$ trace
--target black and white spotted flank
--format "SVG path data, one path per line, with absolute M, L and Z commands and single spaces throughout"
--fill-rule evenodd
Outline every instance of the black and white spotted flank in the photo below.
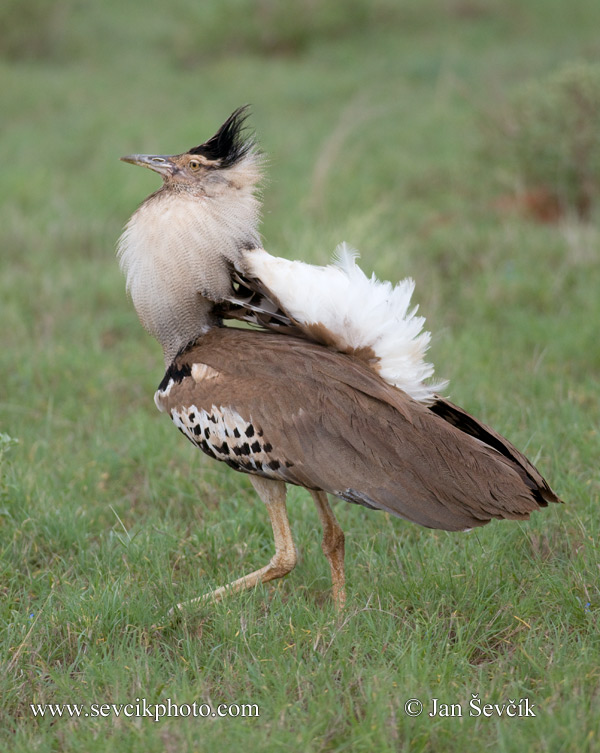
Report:
M 281 478 L 278 472 L 281 467 L 291 467 L 291 463 L 277 457 L 273 447 L 264 437 L 262 429 L 245 419 L 233 408 L 213 405 L 209 411 L 192 405 L 178 410 L 172 409 L 171 414 L 173 422 L 188 439 L 210 457 L 224 462 L 239 471 L 258 474 L 273 478 Z

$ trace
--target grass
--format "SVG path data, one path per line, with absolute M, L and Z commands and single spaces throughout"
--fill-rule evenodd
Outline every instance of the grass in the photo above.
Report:
M 592 0 L 571 3 L 431 0 L 417 4 L 376 3 L 366 17 L 358 4 L 341 26 L 335 12 L 308 24 L 312 5 L 305 0 L 296 31 L 264 2 L 245 28 L 246 3 L 208 4 L 205 18 L 186 0 L 173 3 L 58 4 L 60 15 L 49 20 L 45 7 L 34 33 L 19 45 L 31 24 L 22 4 L 7 4 L 15 15 L 0 67 L 5 122 L 0 216 L 2 325 L 0 431 L 16 441 L 0 440 L 1 696 L 0 747 L 14 751 L 165 751 L 226 749 L 312 751 L 582 751 L 599 749 L 598 520 L 600 434 L 598 322 L 600 318 L 597 206 L 588 224 L 568 217 L 558 224 L 539 224 L 496 202 L 507 186 L 506 166 L 485 156 L 482 121 L 525 80 L 542 76 L 573 60 L 597 60 L 600 7 Z M 143 333 L 124 289 L 113 251 L 120 229 L 137 203 L 156 186 L 156 177 L 117 162 L 120 153 L 178 151 L 205 139 L 236 105 L 253 102 L 253 123 L 270 161 L 262 232 L 271 252 L 323 263 L 341 239 L 361 249 L 364 267 L 385 278 L 416 277 L 418 300 L 434 336 L 432 355 L 439 375 L 451 378 L 450 397 L 507 435 L 536 462 L 568 504 L 538 513 L 526 524 L 496 523 L 465 536 L 431 531 L 342 503 L 335 510 L 347 535 L 348 608 L 340 621 L 333 611 L 316 513 L 306 493 L 292 488 L 289 508 L 302 562 L 287 579 L 178 619 L 167 617 L 168 608 L 265 563 L 273 546 L 268 520 L 246 479 L 200 456 L 153 407 L 152 394 L 163 373 L 159 347 Z M 152 702 L 259 704 L 259 719 L 33 719 L 29 703 L 128 703 L 138 698 Z M 527 697 L 535 706 L 536 718 L 468 717 L 472 693 L 488 704 Z M 464 707 L 463 718 L 428 717 L 432 697 Z M 403 709 L 408 699 L 421 698 L 427 711 L 413 719 Z

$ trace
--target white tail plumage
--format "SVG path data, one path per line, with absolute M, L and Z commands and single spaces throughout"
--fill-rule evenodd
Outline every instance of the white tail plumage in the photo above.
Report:
M 383 379 L 406 392 L 414 399 L 426 402 L 431 401 L 436 393 L 445 387 L 448 382 L 426 383 L 433 376 L 434 366 L 423 359 L 430 343 L 430 332 L 422 331 L 425 321 L 424 317 L 416 316 L 417 306 L 409 308 L 415 282 L 409 277 L 394 286 L 388 281 L 381 282 L 374 276 L 368 278 L 356 263 L 357 252 L 343 243 L 337 247 L 333 264 L 322 267 L 275 257 L 260 248 L 245 252 L 246 270 L 270 290 L 286 312 L 298 322 L 305 325 L 316 324 L 326 328 L 342 346 L 341 350 L 352 351 L 370 347 L 378 360 L 375 366 Z

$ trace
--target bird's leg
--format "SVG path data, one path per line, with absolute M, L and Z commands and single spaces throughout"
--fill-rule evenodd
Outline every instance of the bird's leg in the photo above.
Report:
M 311 491 L 323 529 L 322 549 L 330 564 L 332 583 L 332 594 L 335 606 L 339 612 L 344 607 L 346 598 L 345 587 L 345 571 L 344 564 L 345 542 L 344 534 L 336 519 L 329 503 L 325 492 L 319 491 Z
M 286 503 L 286 487 L 284 482 L 251 475 L 250 479 L 255 489 L 265 504 L 269 515 L 274 535 L 275 553 L 267 565 L 247 575 L 188 602 L 177 605 L 177 610 L 195 603 L 220 600 L 226 595 L 251 588 L 258 584 L 282 577 L 290 572 L 297 563 L 297 554 L 292 535 L 287 514 Z

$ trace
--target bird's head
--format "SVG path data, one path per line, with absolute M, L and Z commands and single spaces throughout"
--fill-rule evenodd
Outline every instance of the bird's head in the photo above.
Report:
M 260 170 L 261 156 L 252 137 L 248 137 L 245 131 L 245 122 L 248 116 L 248 106 L 242 106 L 235 111 L 209 140 L 181 154 L 173 155 L 157 155 L 135 154 L 122 157 L 121 161 L 149 168 L 161 175 L 165 188 L 188 191 L 201 196 L 220 194 L 225 187 L 244 188 L 252 189 L 261 177 Z

